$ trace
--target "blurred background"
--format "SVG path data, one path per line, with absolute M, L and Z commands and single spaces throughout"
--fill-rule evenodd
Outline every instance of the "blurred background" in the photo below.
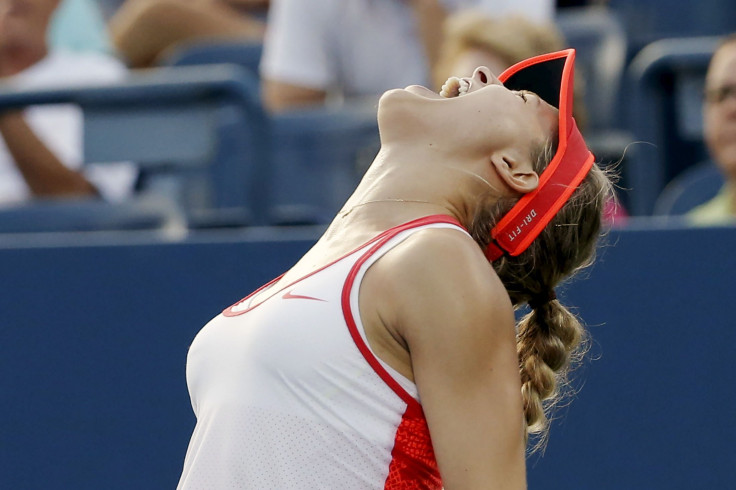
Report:
M 291 266 L 318 237 L 352 191 L 378 150 L 377 99 L 384 90 L 416 83 L 438 90 L 449 76 L 469 76 L 482 63 L 497 73 L 523 58 L 568 47 L 576 48 L 576 118 L 599 163 L 619 171 L 618 201 L 610 205 L 608 232 L 595 266 L 557 293 L 584 318 L 595 342 L 588 360 L 576 376 L 577 397 L 557 413 L 546 452 L 528 460 L 530 489 L 679 489 L 734 488 L 736 377 L 730 363 L 736 328 L 730 306 L 736 286 L 736 192 L 736 7 L 732 0 L 609 0 L 605 1 L 485 0 L 0 0 L 0 487 L 37 489 L 175 488 L 194 423 L 185 380 L 186 349 L 207 320 Z

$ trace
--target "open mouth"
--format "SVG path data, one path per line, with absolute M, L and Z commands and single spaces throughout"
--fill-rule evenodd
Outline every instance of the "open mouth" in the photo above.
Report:
M 471 85 L 471 83 L 468 79 L 455 77 L 450 77 L 443 85 L 439 93 L 439 95 L 445 98 L 451 98 L 458 97 L 467 93 Z

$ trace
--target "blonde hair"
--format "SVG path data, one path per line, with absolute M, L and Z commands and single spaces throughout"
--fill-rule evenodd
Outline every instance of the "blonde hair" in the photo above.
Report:
M 470 49 L 477 49 L 493 53 L 505 62 L 508 66 L 533 56 L 563 49 L 566 42 L 553 24 L 536 23 L 519 16 L 511 16 L 503 18 L 493 18 L 475 10 L 463 10 L 447 18 L 443 28 L 443 42 L 434 72 L 434 83 L 439 88 L 449 76 L 457 75 L 450 72 L 455 61 L 461 54 Z
M 602 216 L 605 204 L 613 197 L 612 178 L 595 165 L 568 201 L 526 251 L 515 257 L 505 256 L 494 262 L 493 266 L 509 294 L 515 308 L 531 302 L 534 306 L 517 324 L 517 343 L 527 435 L 539 436 L 533 450 L 544 447 L 548 433 L 550 411 L 561 401 L 568 390 L 568 373 L 582 359 L 587 347 L 587 333 L 578 318 L 550 294 L 559 283 L 594 261 L 597 241 L 601 234 Z M 470 229 L 475 240 L 484 248 L 489 242 L 491 229 L 515 203 L 515 199 L 479 207 Z M 556 143 L 547 143 L 536 160 L 535 169 L 539 174 L 555 154 Z M 535 304 L 539 297 L 549 299 Z
M 449 16 L 443 25 L 443 40 L 433 72 L 433 83 L 438 91 L 449 77 L 459 75 L 452 72 L 456 60 L 464 53 L 470 50 L 480 50 L 496 56 L 508 67 L 516 63 L 535 56 L 564 49 L 567 43 L 563 35 L 553 23 L 543 23 L 535 22 L 521 16 L 511 16 L 499 18 L 493 18 L 482 12 L 472 9 L 466 9 Z M 574 98 L 575 116 L 579 128 L 583 131 L 586 127 L 587 119 L 583 98 L 585 87 L 585 81 L 580 73 L 576 73 Z

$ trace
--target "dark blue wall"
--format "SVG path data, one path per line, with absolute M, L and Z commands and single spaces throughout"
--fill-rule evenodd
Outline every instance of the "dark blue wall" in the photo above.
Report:
M 581 371 L 582 389 L 569 408 L 559 411 L 562 418 L 553 428 L 545 457 L 530 460 L 530 488 L 614 490 L 736 488 L 733 466 L 736 460 L 733 442 L 736 438 L 736 372 L 733 368 L 733 349 L 736 344 L 736 318 L 734 314 L 736 282 L 736 229 L 695 230 L 615 233 L 609 238 L 612 245 L 604 251 L 589 280 L 572 283 L 565 295 L 568 303 L 580 306 L 579 312 L 588 323 L 595 342 L 591 352 L 592 361 Z
M 2 287 L 0 305 L 0 488 L 59 489 L 162 489 L 176 486 L 194 419 L 185 383 L 185 363 L 188 346 L 199 329 L 212 317 L 293 262 L 313 240 L 239 242 L 219 239 L 215 242 L 169 244 L 146 240 L 130 245 L 76 244 L 31 248 L 0 248 Z
M 121 238 L 67 237 L 43 244 L 0 242 L 0 488 L 85 489 L 174 488 L 194 423 L 185 383 L 185 362 L 188 345 L 201 326 L 218 312 L 292 264 L 310 246 L 318 231 L 205 235 L 174 243 L 137 234 L 117 245 Z M 584 385 L 571 405 L 559 411 L 545 456 L 529 460 L 530 489 L 663 489 L 732 488 L 736 485 L 731 470 L 734 460 L 736 381 L 731 352 L 736 342 L 733 317 L 736 229 L 629 231 L 613 233 L 589 279 L 572 282 L 559 295 L 587 321 L 595 341 L 590 360 L 577 376 Z

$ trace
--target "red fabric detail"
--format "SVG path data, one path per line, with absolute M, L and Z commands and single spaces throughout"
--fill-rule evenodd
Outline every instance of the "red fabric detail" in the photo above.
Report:
M 269 287 L 278 281 L 284 275 L 282 274 L 254 291 L 245 297 L 234 304 L 225 309 L 222 314 L 227 317 L 233 317 L 241 315 L 253 309 L 256 305 L 247 308 L 239 311 L 232 310 L 248 300 L 256 294 L 265 289 Z
M 442 483 L 437 466 L 427 423 L 421 408 L 414 408 L 410 405 L 407 409 L 397 430 L 389 472 L 384 486 L 384 490 L 397 490 L 442 489 Z

